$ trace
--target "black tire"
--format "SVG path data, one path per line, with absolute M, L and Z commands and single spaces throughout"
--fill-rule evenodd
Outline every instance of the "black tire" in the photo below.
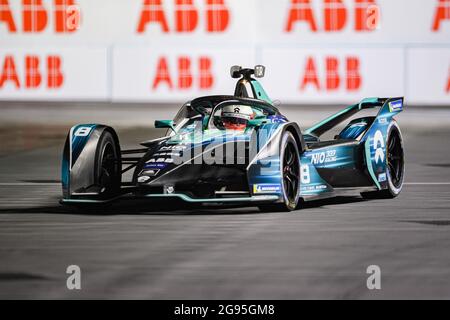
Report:
M 114 135 L 109 130 L 104 130 L 98 141 L 96 152 L 96 158 L 95 179 L 100 191 L 100 198 L 107 199 L 117 196 L 120 192 L 121 180 L 121 153 L 119 144 Z
M 386 159 L 387 169 L 386 175 L 388 188 L 383 190 L 373 192 L 361 193 L 361 196 L 366 199 L 391 199 L 397 197 L 401 192 L 403 185 L 405 171 L 404 148 L 402 135 L 398 125 L 394 120 L 388 130 L 388 136 L 386 146 Z
M 282 212 L 292 211 L 296 209 L 299 202 L 300 194 L 300 160 L 299 149 L 296 140 L 290 131 L 285 131 L 281 141 L 280 149 L 281 173 L 283 181 L 282 184 L 283 202 L 277 203 L 266 204 L 258 206 L 261 212 L 265 212 L 284 211 Z

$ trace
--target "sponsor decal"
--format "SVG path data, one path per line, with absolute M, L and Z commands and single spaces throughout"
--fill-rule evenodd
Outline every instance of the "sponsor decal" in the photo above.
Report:
M 311 155 L 311 164 L 315 164 L 314 165 L 332 162 L 335 162 L 337 159 L 336 154 L 336 150 L 329 150 L 329 151 L 317 153 Z
M 147 164 L 152 163 L 173 163 L 174 161 L 174 159 L 172 158 L 163 158 L 159 157 L 161 158 L 153 158 L 151 159 L 146 162 Z
M 378 175 L 378 181 L 381 182 L 385 182 L 387 180 L 386 173 L 382 173 Z
M 380 130 L 377 130 L 374 136 L 373 141 L 373 146 L 375 150 L 375 163 L 378 163 L 380 160 L 382 164 L 383 163 L 385 158 L 384 149 L 385 145 L 383 136 Z
M 337 56 L 329 56 L 325 57 L 323 72 L 317 68 L 318 63 L 313 56 L 308 56 L 306 60 L 303 74 L 301 77 L 300 91 L 304 91 L 310 88 L 313 88 L 317 91 L 330 91 L 343 90 L 349 92 L 358 91 L 361 87 L 362 83 L 362 79 L 360 71 L 360 57 L 350 56 L 340 60 Z M 341 69 L 340 65 L 344 65 L 345 72 L 342 74 L 338 71 Z M 325 75 L 325 79 L 320 79 L 319 75 L 323 74 Z
M 159 152 L 154 154 L 155 158 L 157 155 L 158 157 L 165 156 L 174 157 L 181 156 L 181 153 L 167 152 L 168 153 L 163 152 Z
M 349 1 L 344 2 L 340 0 L 326 0 L 322 1 L 300 0 L 291 0 L 288 9 L 287 19 L 284 29 L 286 33 L 291 33 L 295 31 L 309 31 L 315 33 L 319 32 L 332 33 L 342 31 L 350 28 L 348 26 L 352 25 L 355 32 L 366 32 L 375 30 L 379 27 L 381 11 L 375 0 L 354 0 L 355 5 L 353 9 L 347 5 Z M 319 7 L 322 15 L 318 15 L 314 7 Z
M 176 145 L 172 146 L 164 146 L 159 149 L 159 152 L 166 151 L 172 151 L 183 150 L 187 148 L 187 146 L 183 145 Z
M 193 70 L 192 64 L 194 63 L 193 58 L 184 56 L 182 57 L 178 57 L 176 64 L 177 74 L 171 72 L 175 67 L 171 66 L 166 56 L 161 56 L 158 60 L 155 70 L 155 73 L 152 82 L 152 89 L 157 90 L 162 85 L 170 89 L 190 89 L 196 86 L 202 90 L 212 89 L 214 82 L 214 76 L 212 70 L 212 57 L 201 56 L 196 60 L 197 70 Z M 173 60 L 171 64 L 175 64 Z
M 361 123 L 356 123 L 351 125 L 350 128 L 363 127 L 367 125 L 367 123 L 365 122 L 359 122 Z
M 283 123 L 287 121 L 285 117 L 286 116 L 278 115 L 274 115 L 272 116 L 268 116 L 267 119 L 274 123 Z
M 21 10 L 22 24 L 22 31 L 25 33 L 37 34 L 49 29 L 53 29 L 58 34 L 70 33 L 74 32 L 80 28 L 80 14 L 81 16 L 80 6 L 76 4 L 76 0 L 53 0 L 53 11 L 47 8 L 51 5 L 47 1 L 39 0 L 23 0 Z M 20 20 L 14 20 L 13 11 L 9 5 L 7 0 L 2 0 L 0 3 L 0 21 L 4 23 L 9 33 L 16 33 L 20 32 Z
M 311 182 L 310 171 L 309 166 L 307 165 L 301 165 L 300 172 L 301 170 L 301 183 L 304 184 L 309 184 Z
M 169 33 L 169 32 L 189 34 L 195 32 L 203 27 L 206 33 L 220 33 L 224 32 L 228 29 L 230 21 L 230 11 L 225 0 L 205 0 L 206 8 L 202 11 L 193 0 L 175 0 L 175 5 L 173 10 L 166 10 L 163 5 L 163 0 L 144 0 L 143 2 L 137 27 L 137 34 L 145 33 L 151 26 L 156 26 L 163 33 Z M 170 20 L 167 16 L 174 16 L 173 26 L 168 24 Z M 204 25 L 199 21 L 205 20 Z
M 450 19 L 450 1 L 448 0 L 439 0 L 439 2 L 436 8 L 436 9 L 433 21 L 432 30 L 434 32 L 438 32 L 441 30 L 441 26 L 445 23 L 442 22 L 446 22 L 448 23 Z
M 327 185 L 321 184 L 317 185 L 312 185 L 302 186 L 301 189 L 302 192 L 310 192 L 326 190 L 328 188 Z
M 138 178 L 138 183 L 144 183 L 148 181 L 149 179 L 150 181 L 150 177 L 148 176 L 141 176 L 139 177 Z
M 166 194 L 171 194 L 175 192 L 175 190 L 174 186 L 169 185 L 165 185 L 163 188 L 163 193 Z
M 403 108 L 403 104 L 401 100 L 399 100 L 395 101 L 389 102 L 389 106 L 390 112 L 394 112 L 401 111 Z
M 147 163 L 144 167 L 145 169 L 149 169 L 153 168 L 158 169 L 163 169 L 169 164 L 163 163 Z
M 181 133 L 178 135 L 180 140 L 189 140 L 191 137 L 192 136 L 190 132 L 183 132 L 185 133 Z
M 160 170 L 156 169 L 151 169 L 153 170 L 146 170 L 142 172 L 143 175 L 150 176 L 156 176 Z
M 383 117 L 379 117 L 381 118 L 378 118 L 378 123 L 383 124 L 387 124 L 387 118 Z
M 22 79 L 18 71 L 22 68 L 16 67 L 17 58 L 11 55 L 6 55 L 3 60 L 3 64 L 0 64 L 0 88 L 2 88 L 8 84 L 17 88 L 34 89 L 41 88 L 54 89 L 58 89 L 63 86 L 64 81 L 64 77 L 62 69 L 62 57 L 58 55 L 49 55 L 44 58 L 36 55 L 28 54 L 24 58 L 24 65 L 23 75 Z
M 281 191 L 281 185 L 279 184 L 254 184 L 253 187 L 253 193 L 276 193 Z

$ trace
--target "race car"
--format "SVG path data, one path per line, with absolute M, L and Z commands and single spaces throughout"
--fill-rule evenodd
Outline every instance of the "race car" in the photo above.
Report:
M 365 198 L 393 198 L 399 195 L 402 189 L 405 171 L 402 134 L 394 116 L 403 110 L 404 98 L 367 98 L 329 117 L 308 129 L 302 131 L 297 123 L 288 120 L 273 103 L 257 79 L 264 76 L 266 67 L 259 65 L 252 68 L 231 67 L 231 76 L 237 80 L 234 95 L 206 96 L 197 98 L 184 104 L 173 120 L 155 120 L 155 128 L 166 128 L 166 134 L 160 138 L 141 142 L 142 148 L 122 151 L 114 128 L 99 124 L 79 124 L 71 128 L 65 144 L 62 162 L 62 204 L 102 204 L 126 197 L 149 199 L 149 203 L 157 199 L 177 199 L 191 203 L 202 203 L 244 205 L 258 206 L 262 211 L 291 211 L 301 207 L 301 202 L 332 197 L 345 193 L 361 194 Z M 322 141 L 321 136 L 360 111 L 368 109 L 378 109 L 377 115 L 353 119 L 332 139 Z M 132 179 L 124 181 L 125 173 L 133 169 Z

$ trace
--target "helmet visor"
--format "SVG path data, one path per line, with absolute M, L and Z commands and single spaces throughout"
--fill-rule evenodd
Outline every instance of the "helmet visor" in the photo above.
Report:
M 248 120 L 242 118 L 230 117 L 223 117 L 222 121 L 223 121 L 224 125 L 226 123 L 236 125 L 246 125 L 248 121 Z

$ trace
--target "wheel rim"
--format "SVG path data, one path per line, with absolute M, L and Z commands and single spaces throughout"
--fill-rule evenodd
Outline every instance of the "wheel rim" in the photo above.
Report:
M 99 183 L 101 188 L 101 192 L 107 192 L 111 190 L 114 182 L 115 166 L 115 159 L 114 150 L 111 144 L 107 143 L 103 148 L 102 153 Z
M 399 134 L 395 130 L 389 139 L 388 146 L 388 150 L 387 161 L 388 169 L 392 184 L 397 188 L 401 186 L 403 179 L 404 154 Z
M 286 148 L 284 153 L 283 162 L 283 181 L 285 193 L 289 202 L 291 203 L 295 203 L 297 198 L 298 191 L 299 185 L 299 166 L 298 155 L 292 143 L 289 143 Z

